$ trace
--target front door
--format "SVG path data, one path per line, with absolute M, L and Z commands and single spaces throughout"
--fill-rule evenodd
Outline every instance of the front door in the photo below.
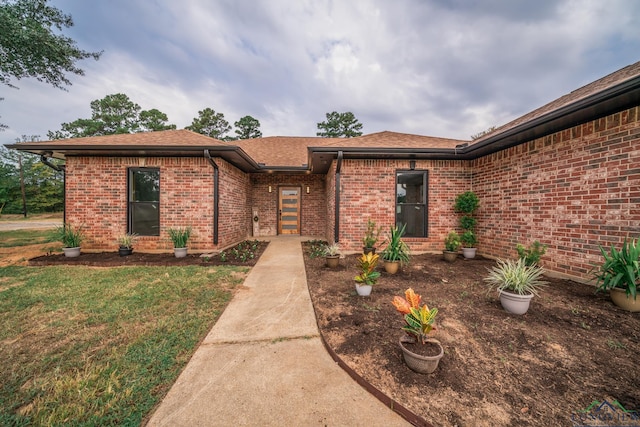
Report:
M 300 234 L 300 193 L 301 191 L 299 187 L 280 187 L 279 192 L 279 234 Z

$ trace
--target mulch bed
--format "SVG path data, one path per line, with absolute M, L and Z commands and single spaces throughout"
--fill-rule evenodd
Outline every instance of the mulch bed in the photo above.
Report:
M 80 256 L 72 258 L 66 257 L 62 254 L 50 254 L 33 258 L 28 261 L 30 266 L 78 265 L 104 267 L 125 266 L 178 266 L 199 265 L 204 266 L 231 265 L 254 266 L 268 245 L 267 241 L 258 241 L 254 256 L 243 261 L 235 258 L 227 251 L 228 255 L 224 262 L 218 254 L 211 254 L 189 253 L 185 258 L 176 258 L 173 253 L 146 253 L 134 251 L 130 256 L 119 256 L 117 251 L 109 252 L 89 253 L 81 252 Z
M 640 313 L 628 313 L 614 306 L 607 295 L 593 293 L 595 287 L 571 281 L 545 277 L 550 282 L 532 302 L 526 315 L 508 314 L 501 306 L 495 290 L 488 289 L 483 280 L 494 261 L 478 257 L 468 261 L 461 257 L 452 264 L 444 262 L 441 255 L 414 255 L 409 265 L 395 276 L 383 272 L 370 297 L 357 297 L 353 278 L 356 274 L 356 255 L 346 256 L 336 270 L 327 269 L 324 258 L 310 258 L 305 250 L 307 279 L 320 330 L 326 342 L 344 362 L 368 382 L 427 422 L 437 426 L 570 426 L 584 422 L 585 413 L 580 413 L 595 401 L 619 402 L 627 410 L 640 410 Z M 446 353 L 434 374 L 416 374 L 405 365 L 398 345 L 403 319 L 391 304 L 394 295 L 402 295 L 410 287 L 422 296 L 425 304 L 439 308 L 435 338 L 441 341 Z

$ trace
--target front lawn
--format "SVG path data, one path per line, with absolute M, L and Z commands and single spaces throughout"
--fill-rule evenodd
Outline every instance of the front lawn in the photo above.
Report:
M 228 266 L 141 267 L 95 268 L 81 266 L 29 267 L 11 265 L 0 269 L 0 425 L 139 425 L 169 389 L 201 341 L 220 315 L 231 298 L 233 288 L 243 280 L 249 268 Z

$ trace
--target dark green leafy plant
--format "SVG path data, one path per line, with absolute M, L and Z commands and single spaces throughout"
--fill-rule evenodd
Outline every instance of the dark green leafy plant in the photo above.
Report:
M 63 247 L 68 248 L 75 248 L 79 247 L 84 239 L 83 226 L 75 227 L 68 223 L 66 223 L 56 229 L 60 241 L 63 243 Z
M 365 235 L 363 239 L 363 243 L 364 247 L 369 248 L 373 248 L 377 242 L 381 233 L 382 227 L 376 227 L 376 222 L 370 219 L 369 219 L 367 223 L 367 228 L 365 232 Z
M 593 272 L 598 287 L 596 291 L 605 291 L 614 288 L 620 288 L 625 290 L 627 295 L 636 299 L 637 291 L 637 287 L 640 283 L 640 245 L 637 239 L 633 239 L 629 241 L 625 237 L 621 250 L 616 250 L 612 245 L 609 253 L 600 245 L 599 248 L 604 258 L 604 262 L 601 265 L 594 267 Z
M 457 232 L 453 231 L 450 231 L 444 241 L 445 245 L 445 251 L 451 252 L 455 252 L 459 250 L 461 243 L 460 237 Z
M 191 226 L 176 228 L 168 228 L 167 232 L 174 245 L 174 248 L 183 248 L 187 247 L 187 243 L 191 235 L 192 231 Z
M 467 215 L 472 215 L 476 211 L 479 206 L 479 199 L 475 193 L 471 191 L 467 191 L 462 193 L 457 196 L 454 205 L 455 211 L 460 212 Z
M 524 259 L 525 264 L 530 266 L 537 265 L 541 257 L 546 253 L 547 245 L 542 245 L 540 242 L 536 240 L 527 248 L 521 244 L 517 244 L 516 248 L 519 258 Z
M 475 227 L 477 223 L 476 219 L 470 216 L 465 215 L 460 218 L 460 225 L 463 230 L 472 231 Z
M 397 226 L 391 226 L 387 241 L 387 245 L 381 254 L 383 259 L 383 260 L 392 262 L 399 261 L 403 263 L 409 263 L 410 253 L 409 248 L 402 239 L 406 229 L 406 223 L 399 230 Z
M 462 246 L 466 248 L 470 248 L 474 247 L 477 243 L 477 238 L 474 232 L 470 230 L 467 230 L 461 235 L 460 240 L 462 244 Z
M 325 256 L 325 249 L 327 246 L 327 242 L 323 240 L 311 240 L 307 242 L 309 246 L 308 253 L 309 251 L 309 257 L 312 258 L 322 257 Z

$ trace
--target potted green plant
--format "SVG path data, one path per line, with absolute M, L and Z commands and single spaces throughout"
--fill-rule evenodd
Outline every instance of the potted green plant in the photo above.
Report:
M 445 261 L 450 262 L 454 262 L 457 258 L 459 249 L 461 245 L 460 237 L 457 232 L 453 231 L 449 232 L 444 241 L 445 247 L 443 254 Z
M 541 257 L 546 253 L 547 245 L 542 244 L 537 240 L 530 244 L 528 248 L 521 244 L 517 244 L 516 249 L 519 258 L 523 258 L 526 265 L 537 265 Z
M 400 229 L 396 226 L 391 226 L 387 241 L 387 245 L 381 254 L 384 264 L 385 271 L 391 274 L 397 273 L 401 264 L 404 263 L 408 263 L 410 258 L 410 249 L 402 239 L 406 228 L 406 223 Z
M 612 244 L 609 254 L 602 246 L 598 246 L 605 261 L 592 270 L 598 287 L 596 291 L 609 291 L 612 301 L 618 306 L 628 311 L 635 312 L 640 311 L 640 300 L 637 299 L 637 288 L 640 284 L 640 243 L 637 238 L 629 241 L 625 238 L 621 250 L 616 250 Z
M 190 225 L 186 227 L 172 228 L 168 228 L 167 232 L 170 238 L 173 243 L 175 257 L 178 258 L 186 257 L 187 253 L 187 244 L 192 232 Z
M 63 251 L 66 257 L 79 257 L 81 249 L 80 246 L 84 238 L 83 226 L 75 227 L 68 223 L 66 223 L 57 228 L 56 232 L 63 245 Z
M 356 290 L 359 296 L 369 296 L 372 290 L 372 287 L 377 281 L 380 276 L 379 272 L 375 270 L 378 262 L 379 256 L 378 254 L 370 253 L 363 253 L 358 259 L 358 266 L 360 273 L 354 277 L 356 284 Z
M 376 249 L 375 245 L 379 238 L 382 228 L 376 226 L 376 222 L 368 218 L 367 227 L 363 240 L 363 253 L 375 253 Z
M 468 237 L 465 239 L 461 239 L 463 250 L 463 256 L 466 258 L 474 258 L 476 253 L 477 238 L 474 231 L 477 221 L 473 216 L 473 215 L 479 206 L 479 198 L 473 191 L 467 191 L 457 195 L 454 205 L 454 210 L 463 214 L 460 218 L 460 227 L 464 230 L 463 235 Z
M 127 256 L 132 254 L 133 250 L 133 246 L 138 235 L 134 233 L 126 233 L 126 234 L 119 236 L 117 240 L 119 247 L 119 256 Z
M 496 286 L 500 297 L 500 301 L 504 309 L 509 312 L 515 314 L 523 314 L 527 312 L 530 302 L 534 295 L 538 296 L 538 289 L 548 283 L 541 279 L 543 272 L 541 268 L 537 266 L 528 266 L 522 258 L 516 261 L 508 260 L 498 260 L 497 265 L 489 269 L 489 275 L 483 279 L 492 287 Z
M 470 259 L 475 257 L 476 250 L 477 238 L 475 234 L 472 230 L 465 230 L 460 237 L 462 247 L 462 251 L 463 255 L 466 259 Z
M 438 340 L 429 337 L 435 329 L 434 321 L 439 310 L 435 307 L 430 309 L 425 303 L 421 308 L 421 296 L 415 293 L 411 287 L 405 291 L 405 298 L 396 295 L 392 302 L 395 307 L 404 317 L 405 325 L 402 329 L 406 333 L 401 336 L 399 342 L 405 362 L 412 370 L 421 373 L 433 373 L 444 353 L 442 345 Z
M 339 243 L 335 243 L 331 245 L 326 245 L 324 249 L 324 254 L 326 262 L 327 267 L 332 268 L 337 268 L 339 265 L 340 254 L 339 251 Z

